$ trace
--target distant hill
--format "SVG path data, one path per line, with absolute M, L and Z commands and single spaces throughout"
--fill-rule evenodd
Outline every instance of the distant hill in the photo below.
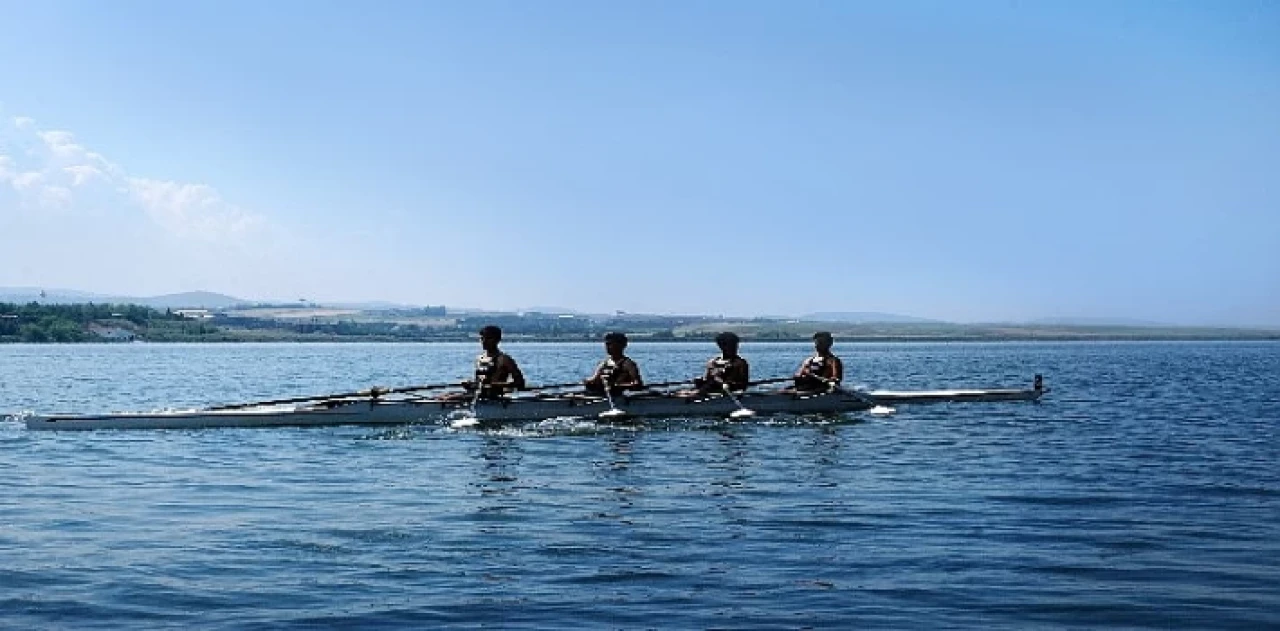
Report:
M 881 323 L 942 323 L 942 321 L 903 315 L 875 312 L 816 312 L 800 316 L 801 320 L 811 321 L 849 323 L 854 324 Z
M 155 308 L 188 308 L 221 309 L 251 304 L 249 301 L 218 293 L 202 291 L 196 291 L 150 297 L 127 299 L 131 302 Z
M 35 301 L 45 304 L 97 303 L 136 304 L 160 309 L 169 308 L 195 308 L 220 309 L 243 305 L 253 304 L 249 301 L 218 293 L 201 291 L 180 293 L 149 297 L 124 296 L 100 294 L 75 290 L 20 287 L 0 287 L 0 302 L 6 302 L 23 304 Z

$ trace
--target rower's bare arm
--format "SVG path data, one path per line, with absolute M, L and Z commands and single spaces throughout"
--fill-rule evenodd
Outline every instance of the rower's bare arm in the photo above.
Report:
M 705 384 L 709 384 L 714 382 L 714 371 L 712 362 L 708 362 L 704 370 L 703 374 L 694 378 L 694 382 L 695 386 L 701 387 Z
M 618 385 L 625 388 L 634 389 L 641 389 L 644 387 L 642 378 L 639 371 L 637 363 L 631 362 L 626 365 L 619 381 Z
M 508 358 L 512 386 L 517 390 L 526 390 L 526 385 L 525 378 L 520 368 L 513 359 Z

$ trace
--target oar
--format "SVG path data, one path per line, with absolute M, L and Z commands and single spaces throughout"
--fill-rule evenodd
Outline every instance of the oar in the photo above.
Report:
M 617 408 L 611 394 L 611 388 L 602 377 L 601 381 L 610 409 L 602 412 L 597 416 L 602 420 L 615 420 L 627 416 L 626 412 Z
M 471 400 L 469 409 L 472 418 L 477 418 L 476 409 L 481 392 L 487 376 L 482 374 L 478 378 L 475 384 L 475 391 Z
M 531 392 L 536 391 L 577 387 L 583 387 L 583 382 L 575 382 L 528 387 L 524 390 Z M 692 378 L 682 380 L 644 384 L 644 388 L 649 389 L 666 387 L 689 384 L 693 382 Z M 746 385 L 750 386 L 765 385 L 792 381 L 792 377 L 784 377 L 782 378 L 774 378 L 750 382 Z
M 794 377 L 782 377 L 778 378 L 772 378 L 758 381 L 748 382 L 747 386 L 764 385 L 791 382 Z
M 739 409 L 732 412 L 729 416 L 730 419 L 750 418 L 754 416 L 755 412 L 745 407 L 731 391 L 727 383 L 721 381 L 721 386 L 724 393 L 736 404 Z
M 475 391 L 469 405 L 468 411 L 468 415 L 454 420 L 450 423 L 450 427 L 455 428 L 471 427 L 477 425 L 479 421 L 476 411 L 477 404 L 487 375 L 479 375 L 475 384 Z
M 533 386 L 525 388 L 525 391 L 536 391 L 580 387 L 584 385 L 582 381 L 573 382 L 558 384 L 551 384 L 539 386 Z M 646 388 L 660 387 L 685 384 L 691 383 L 691 380 L 686 379 L 684 380 L 651 384 L 644 384 Z
M 871 406 L 868 412 L 875 415 L 888 415 L 896 412 L 895 408 L 881 404 L 874 399 L 862 393 L 855 390 L 850 390 L 854 397 Z
M 205 408 L 210 411 L 232 410 L 253 407 L 315 401 L 363 397 L 378 397 L 383 395 L 404 393 L 435 389 L 441 389 L 458 386 L 456 382 L 443 384 L 435 384 L 390 388 L 375 387 L 365 390 L 354 392 L 259 401 L 246 403 L 224 405 Z
M 829 391 L 833 392 L 838 391 L 843 392 L 851 396 L 869 406 L 869 413 L 877 415 L 884 415 L 893 414 L 896 410 L 889 406 L 882 405 L 869 396 L 854 389 L 846 390 L 840 387 L 840 383 L 820 376 L 811 374 L 809 375 L 823 382 L 828 385 Z

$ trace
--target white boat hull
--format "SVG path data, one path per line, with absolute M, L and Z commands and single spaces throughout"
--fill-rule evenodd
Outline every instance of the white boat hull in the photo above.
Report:
M 1030 401 L 1039 399 L 1047 389 L 953 389 L 951 390 L 914 391 L 900 391 L 880 390 L 870 391 L 865 393 L 868 398 L 881 405 L 984 402 L 1019 401 Z
M 838 392 L 815 394 L 801 394 L 776 391 L 738 394 L 740 405 L 722 394 L 694 398 L 654 394 L 615 397 L 616 408 L 626 415 L 612 414 L 609 402 L 601 397 L 567 396 L 523 396 L 478 402 L 472 411 L 470 400 L 446 399 L 413 399 L 391 400 L 350 399 L 297 405 L 252 407 L 238 409 L 111 413 L 98 415 L 34 415 L 24 418 L 28 430 L 169 429 L 302 426 L 383 425 L 430 422 L 459 417 L 474 418 L 478 423 L 527 421 L 563 417 L 617 420 L 624 418 L 681 417 L 693 418 L 728 417 L 745 407 L 760 415 L 857 412 L 880 406 L 921 403 L 1032 400 L 1040 398 L 1042 389 L 1018 390 L 973 390 Z
M 237 427 L 376 425 L 427 422 L 461 415 L 472 416 L 479 422 L 503 422 L 537 420 L 561 417 L 597 418 L 612 409 L 606 399 L 595 397 L 516 397 L 500 400 L 478 401 L 472 414 L 470 401 L 448 400 L 374 401 L 346 401 L 317 405 L 298 405 L 228 410 L 184 410 L 141 413 L 114 413 L 98 415 L 33 415 L 25 419 L 27 428 L 34 430 L 163 429 Z M 626 413 L 624 418 L 726 416 L 740 409 L 731 399 L 721 394 L 703 398 L 664 396 L 615 397 L 616 408 Z M 739 401 L 759 414 L 840 412 L 866 409 L 871 406 L 863 399 L 847 393 L 812 395 L 761 393 L 740 395 Z

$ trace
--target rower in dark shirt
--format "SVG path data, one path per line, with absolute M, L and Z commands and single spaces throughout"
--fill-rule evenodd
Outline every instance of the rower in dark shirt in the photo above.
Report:
M 723 386 L 727 385 L 730 390 L 738 392 L 745 390 L 749 382 L 749 363 L 738 354 L 740 338 L 732 332 L 722 332 L 714 339 L 721 350 L 721 355 L 708 361 L 703 375 L 693 381 L 699 394 L 706 394 L 723 391 Z
M 794 375 L 794 386 L 797 391 L 810 392 L 822 392 L 838 389 L 843 377 L 843 368 L 842 361 L 831 352 L 833 338 L 830 332 L 817 332 L 813 337 L 815 354 L 804 361 Z
M 619 394 L 626 390 L 637 390 L 645 388 L 636 362 L 624 354 L 628 341 L 625 334 L 618 332 L 610 332 L 603 338 L 607 356 L 599 364 L 592 375 L 583 382 L 588 393 L 604 395 L 605 383 L 610 389 L 611 394 Z
M 497 398 L 513 390 L 522 390 L 526 388 L 525 378 L 515 360 L 509 355 L 499 350 L 498 346 L 501 340 L 502 332 L 498 326 L 489 325 L 482 328 L 479 332 L 483 351 L 475 360 L 475 371 L 473 380 L 463 381 L 462 386 L 470 393 L 474 393 L 476 388 L 480 388 L 479 396 L 484 399 Z

